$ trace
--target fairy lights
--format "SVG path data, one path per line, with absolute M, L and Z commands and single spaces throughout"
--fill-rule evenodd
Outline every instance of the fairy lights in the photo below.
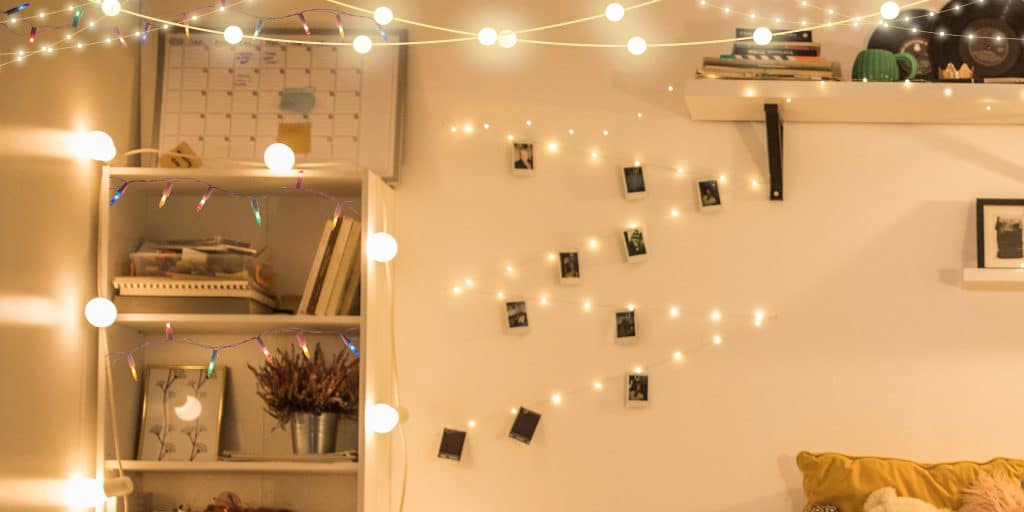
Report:
M 311 31 L 304 14 L 302 12 L 298 13 L 298 18 L 304 32 L 307 37 L 311 36 Z
M 196 209 L 197 212 L 202 211 L 202 210 L 216 189 L 210 184 L 198 203 Z
M 259 202 L 257 198 L 252 198 L 250 201 L 251 207 L 257 226 L 262 226 L 262 219 L 261 215 Z
M 346 346 L 354 356 L 359 357 L 360 355 L 359 351 L 355 344 L 344 334 L 340 334 L 340 335 L 344 342 Z
M 211 378 L 213 375 L 218 354 L 219 349 L 212 349 L 207 369 L 207 378 Z
M 131 374 L 133 381 L 138 382 L 139 378 L 135 360 L 133 355 L 130 352 L 126 357 L 127 363 L 129 366 Z
M 303 333 L 299 332 L 300 333 L 296 333 L 296 341 L 300 349 L 307 360 L 312 360 L 312 356 L 308 347 L 307 341 Z
M 268 363 L 272 361 L 272 357 L 271 353 L 267 347 L 261 336 L 256 336 L 256 342 L 263 355 Z
M 166 322 L 165 325 L 165 337 L 167 341 L 174 341 L 174 332 L 170 322 Z
M 114 206 L 121 198 L 124 194 L 129 184 L 130 183 L 126 182 L 121 184 L 121 185 L 116 191 L 111 198 L 109 202 L 109 206 Z
M 478 40 L 483 46 L 488 47 L 493 46 L 498 40 L 498 32 L 494 28 L 490 27 L 483 27 L 478 33 Z
M 125 39 L 119 28 L 115 26 L 114 28 L 113 26 L 113 32 L 115 36 L 123 47 L 127 49 L 127 44 Z
M 158 207 L 162 209 L 165 205 L 168 199 L 171 194 L 173 187 L 173 182 L 167 182 L 164 188 L 159 202 Z
M 339 13 L 335 13 L 335 22 L 340 38 L 344 39 L 345 35 L 344 27 L 342 23 L 341 14 Z

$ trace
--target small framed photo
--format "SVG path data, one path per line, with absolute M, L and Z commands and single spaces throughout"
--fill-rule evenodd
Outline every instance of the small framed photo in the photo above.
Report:
M 516 175 L 534 175 L 534 152 L 532 143 L 518 142 L 513 142 L 513 158 L 512 173 Z
M 631 408 L 638 407 L 647 407 L 649 400 L 649 376 L 640 374 L 628 374 L 626 381 L 626 406 Z
M 509 300 L 504 302 L 506 323 L 506 327 L 510 333 L 524 333 L 528 332 L 529 326 L 529 322 L 527 310 L 527 304 L 525 300 Z
M 722 208 L 722 200 L 719 185 L 717 179 L 707 179 L 697 181 L 698 202 L 701 211 L 716 211 Z
M 642 227 L 632 227 L 622 232 L 622 238 L 626 261 L 631 263 L 643 261 L 646 259 L 648 252 L 645 236 Z
M 574 251 L 572 252 L 559 252 L 559 264 L 560 282 L 564 284 L 578 284 L 581 278 L 580 261 L 579 252 Z
M 626 199 L 637 199 L 646 196 L 646 185 L 642 166 L 632 166 L 623 168 L 623 180 L 624 192 Z
M 977 248 L 978 268 L 1024 268 L 1024 199 L 977 199 Z
M 635 310 L 627 310 L 615 312 L 615 340 L 620 343 L 634 343 L 638 340 L 637 319 Z
M 509 433 L 509 437 L 528 445 L 532 440 L 541 418 L 541 414 L 522 407 L 520 407 Z
M 227 367 L 217 368 L 208 378 L 206 366 L 155 366 L 147 368 L 146 373 L 138 451 L 138 460 L 162 461 L 218 461 L 221 422 Z
M 438 457 L 444 459 L 456 461 L 460 461 L 464 447 L 466 436 L 466 432 L 445 428 L 443 431 Z

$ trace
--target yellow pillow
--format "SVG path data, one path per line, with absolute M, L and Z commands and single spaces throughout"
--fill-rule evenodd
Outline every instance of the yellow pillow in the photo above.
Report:
M 932 464 L 921 464 L 901 459 L 870 457 L 853 457 L 832 453 L 815 454 L 802 452 L 797 455 L 796 462 L 803 475 L 803 485 L 807 503 L 804 510 L 808 511 L 813 505 L 830 504 L 838 507 L 841 512 L 861 512 L 864 503 L 870 493 L 882 487 L 894 487 L 898 495 L 921 499 L 939 507 L 955 510 L 959 505 L 959 497 L 962 489 L 974 483 L 980 473 L 1005 474 L 1018 481 L 1024 473 L 1024 460 L 997 458 L 984 463 L 968 462 L 956 462 Z

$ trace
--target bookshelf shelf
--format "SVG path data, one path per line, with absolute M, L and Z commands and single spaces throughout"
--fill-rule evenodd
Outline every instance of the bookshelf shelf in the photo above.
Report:
M 963 268 L 963 287 L 967 289 L 990 290 L 1024 290 L 1024 268 L 1020 269 L 1008 268 Z
M 685 102 L 692 120 L 709 121 L 764 121 L 764 104 L 775 103 L 779 105 L 784 122 L 844 123 L 978 124 L 1024 124 L 1024 100 L 1019 85 L 998 84 L 926 83 L 839 82 L 695 79 L 684 83 Z
M 278 328 L 336 329 L 360 327 L 360 316 L 320 316 L 296 315 L 228 315 L 136 313 L 120 314 L 117 321 L 120 326 L 131 328 L 145 334 L 164 332 L 165 323 L 170 322 L 177 333 L 239 334 L 251 333 Z
M 303 462 L 289 461 L 255 462 L 216 461 L 202 462 L 156 461 L 143 461 L 131 460 L 122 462 L 125 471 L 129 473 L 252 473 L 275 474 L 319 474 L 342 475 L 358 475 L 360 465 L 356 462 Z M 117 460 L 106 460 L 104 465 L 107 471 L 116 471 L 118 467 Z

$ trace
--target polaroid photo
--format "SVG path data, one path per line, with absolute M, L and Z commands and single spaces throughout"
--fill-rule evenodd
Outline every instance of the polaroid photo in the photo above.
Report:
M 531 442 L 541 417 L 539 413 L 521 407 L 518 412 L 509 433 L 509 437 L 528 445 Z
M 517 175 L 529 176 L 534 174 L 534 152 L 533 143 L 513 142 L 512 146 L 513 150 L 513 157 L 512 174 Z
M 649 400 L 649 376 L 640 374 L 628 374 L 626 381 L 626 406 L 631 408 L 640 407 L 647 407 Z
M 523 334 L 529 331 L 529 321 L 527 311 L 527 304 L 525 300 L 516 300 L 508 300 L 504 302 L 504 311 L 506 328 L 510 333 Z
M 642 166 L 632 166 L 623 168 L 622 181 L 624 189 L 625 199 L 637 199 L 645 197 L 646 193 L 646 185 Z
M 619 343 L 636 343 L 638 340 L 637 319 L 635 310 L 627 310 L 625 311 L 619 311 L 615 312 L 615 340 Z
M 464 446 L 466 437 L 466 432 L 445 428 L 443 431 L 438 457 L 444 459 L 456 461 L 460 461 Z
M 716 211 L 722 209 L 722 200 L 719 185 L 717 179 L 697 180 L 697 187 L 699 210 L 707 212 Z
M 560 281 L 563 284 L 578 284 L 581 278 L 580 261 L 579 252 L 574 251 L 572 252 L 562 252 L 558 253 Z
M 632 227 L 622 232 L 622 238 L 626 261 L 630 263 L 643 261 L 646 259 L 648 252 L 645 236 L 642 227 Z

